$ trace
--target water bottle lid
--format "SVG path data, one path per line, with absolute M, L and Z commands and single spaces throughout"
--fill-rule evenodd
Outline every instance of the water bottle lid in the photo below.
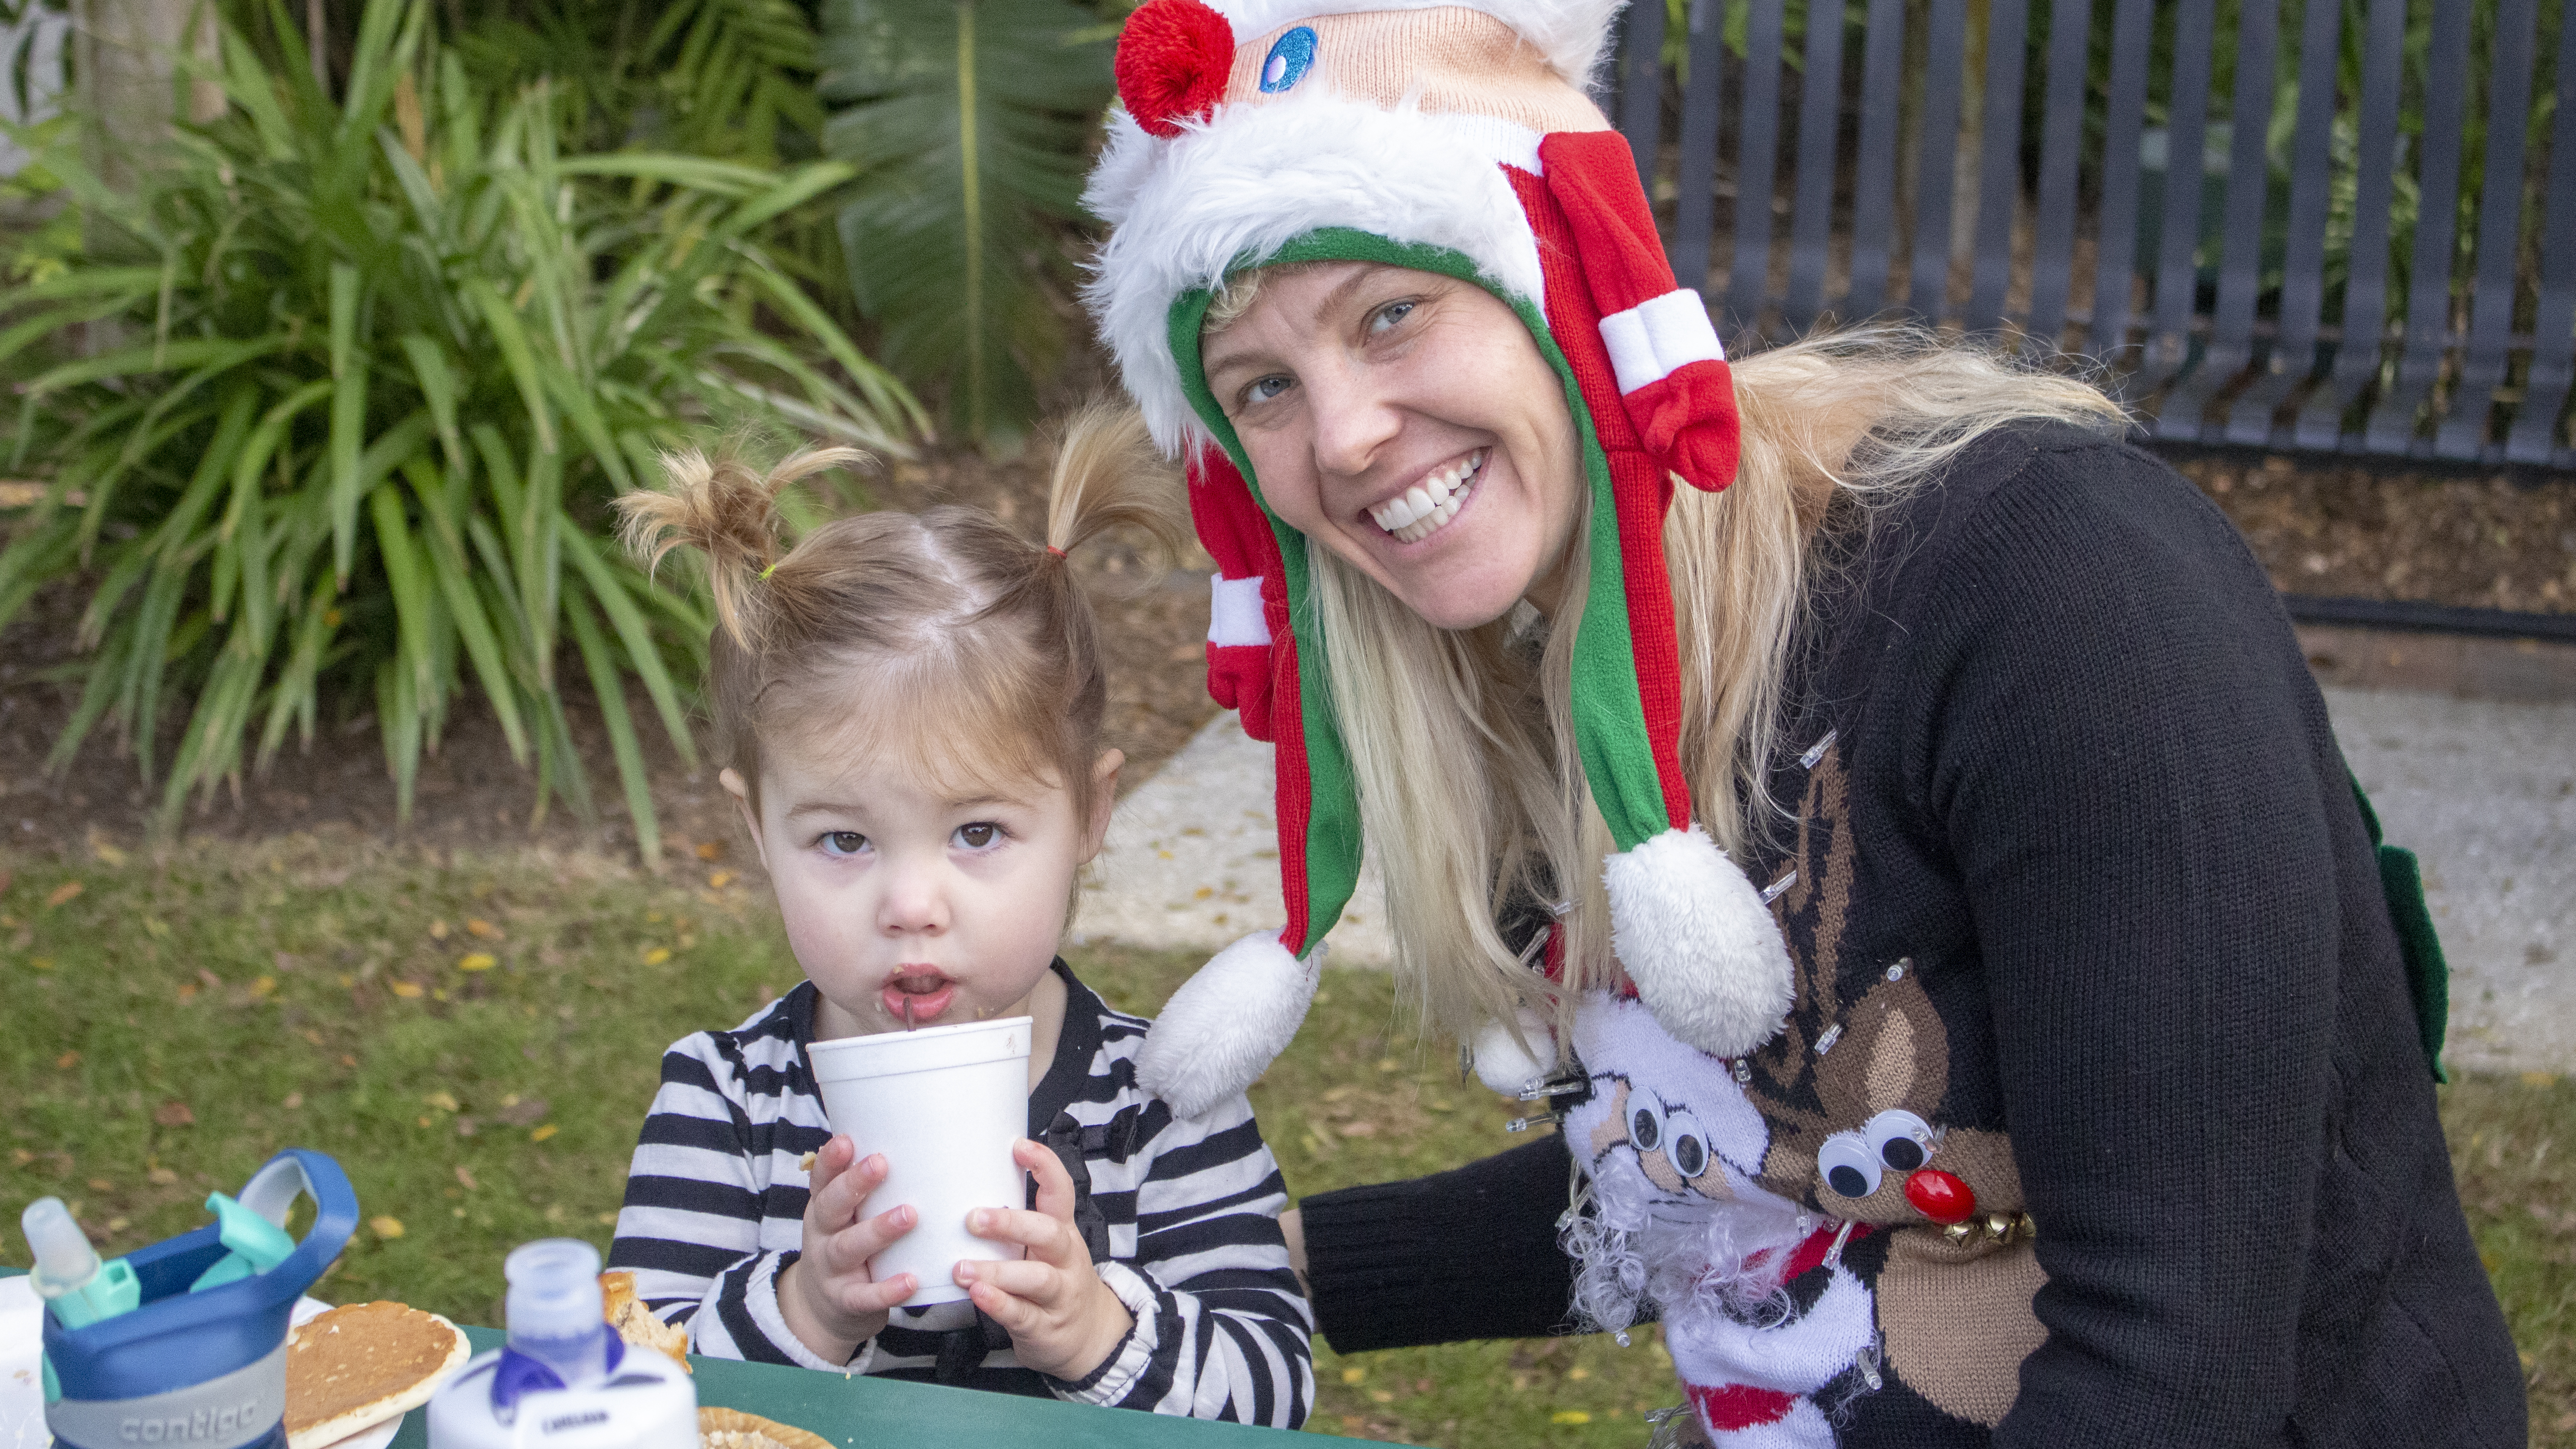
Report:
M 60 1198 L 49 1196 L 37 1200 L 22 1211 L 22 1227 L 35 1257 L 35 1277 L 44 1285 L 65 1290 L 79 1288 L 100 1269 L 96 1253 Z
M 505 1308 L 507 1326 L 511 1340 L 584 1341 L 604 1327 L 603 1296 L 598 1280 L 601 1260 L 596 1247 L 579 1239 L 559 1238 L 534 1241 L 514 1249 L 505 1259 L 504 1270 L 508 1286 Z

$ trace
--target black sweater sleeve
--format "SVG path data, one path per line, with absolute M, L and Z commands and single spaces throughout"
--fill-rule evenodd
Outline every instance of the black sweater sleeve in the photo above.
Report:
M 1570 1158 L 1561 1138 L 1552 1135 L 1458 1169 L 1415 1180 L 1351 1188 L 1307 1197 L 1299 1204 L 1309 1260 L 1310 1293 L 1319 1329 L 1337 1353 L 1476 1339 L 1535 1337 L 1566 1331 L 1571 1293 L 1570 1265 L 1558 1245 L 1556 1223 L 1568 1200 Z
M 2096 445 L 2038 452 L 2019 477 L 1984 500 L 1907 615 L 1912 635 L 1873 692 L 1893 726 L 1915 825 L 1958 872 L 1984 968 L 2003 1102 L 2048 1281 L 2033 1305 L 2048 1339 L 2023 1365 L 2020 1396 L 1993 1444 L 2273 1444 L 2293 1407 L 2302 1303 L 2331 1098 L 2333 1029 L 2346 912 L 2379 910 L 2375 882 L 2347 868 L 2367 850 L 2322 706 L 2267 580 L 2227 523 L 2181 480 L 2132 450 Z

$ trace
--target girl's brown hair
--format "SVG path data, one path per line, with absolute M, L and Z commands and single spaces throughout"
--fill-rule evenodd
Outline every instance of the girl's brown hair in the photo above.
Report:
M 1050 778 L 1071 790 L 1089 826 L 1096 793 L 1086 787 L 1103 746 L 1106 682 L 1096 622 L 1066 556 L 1111 527 L 1140 527 L 1169 549 L 1179 544 L 1163 494 L 1172 480 L 1133 411 L 1090 408 L 1070 423 L 1052 473 L 1043 544 L 1026 541 L 985 510 L 947 504 L 918 513 L 870 512 L 833 520 L 784 547 L 778 498 L 794 482 L 863 459 L 847 447 L 802 451 L 763 475 L 733 460 L 710 461 L 696 450 L 664 455 L 664 487 L 620 497 L 625 543 L 649 568 L 682 547 L 703 555 L 716 612 L 707 685 L 717 764 L 739 771 L 757 809 L 763 741 L 824 738 L 856 748 L 880 741 L 928 751 L 931 769 L 960 769 L 984 784 Z M 902 720 L 901 741 L 849 735 Z

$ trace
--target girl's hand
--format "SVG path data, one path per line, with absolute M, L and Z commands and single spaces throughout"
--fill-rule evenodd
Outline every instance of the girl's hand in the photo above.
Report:
M 968 1288 L 972 1303 L 1010 1332 L 1016 1358 L 1023 1365 L 1065 1380 L 1082 1380 L 1108 1360 L 1126 1338 L 1134 1322 L 1126 1307 L 1095 1271 L 1088 1249 L 1073 1224 L 1075 1198 L 1071 1180 L 1055 1154 L 1041 1143 L 1023 1138 L 1013 1148 L 1013 1160 L 1034 1175 L 1038 1189 L 1035 1210 L 978 1209 L 969 1214 L 968 1230 L 976 1236 L 1025 1248 L 1025 1260 L 959 1262 L 954 1281 Z
M 809 1199 L 803 1222 L 802 1254 L 778 1279 L 777 1296 L 784 1321 L 808 1349 L 830 1362 L 846 1363 L 857 1347 L 885 1327 L 890 1309 L 918 1290 L 915 1276 L 902 1273 L 881 1282 L 871 1279 L 869 1261 L 916 1224 L 916 1210 L 902 1204 L 863 1222 L 856 1219 L 859 1206 L 887 1176 L 888 1164 L 882 1153 L 854 1163 L 855 1147 L 848 1135 L 834 1135 L 816 1155 L 809 1177 Z

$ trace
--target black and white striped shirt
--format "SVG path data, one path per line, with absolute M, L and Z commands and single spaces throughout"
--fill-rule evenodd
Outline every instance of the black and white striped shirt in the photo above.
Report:
M 800 1255 L 808 1176 L 799 1161 L 831 1136 L 803 1049 L 813 1038 L 816 989 L 807 982 L 731 1031 L 696 1033 L 672 1046 L 631 1167 L 609 1263 L 637 1273 L 637 1293 L 665 1320 L 686 1323 L 693 1352 L 875 1374 L 1296 1429 L 1312 1406 L 1311 1313 L 1291 1271 L 1277 1216 L 1288 1204 L 1283 1180 L 1243 1096 L 1188 1119 L 1136 1086 L 1133 1059 L 1149 1023 L 1109 1008 L 1057 961 L 1068 1002 L 1053 1061 L 1030 1097 L 1029 1135 L 1055 1148 L 1077 1186 L 1076 1217 L 1102 1279 L 1128 1308 L 1136 1326 L 1100 1369 L 1077 1383 L 1018 1366 L 1004 1332 L 965 1301 L 894 1310 L 892 1321 L 845 1365 L 818 1357 L 787 1328 L 776 1297 L 777 1275 Z

